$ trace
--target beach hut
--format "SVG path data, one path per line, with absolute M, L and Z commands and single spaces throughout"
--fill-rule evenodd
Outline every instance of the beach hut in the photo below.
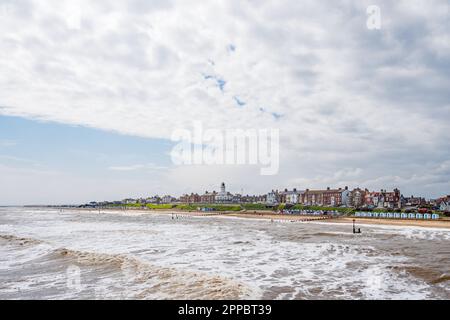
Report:
M 366 217 L 366 212 L 361 212 L 360 215 L 360 217 Z
M 386 218 L 387 216 L 387 214 L 383 212 L 381 213 L 380 214 L 380 218 Z
M 408 216 L 409 219 L 415 219 L 416 217 L 415 213 L 409 213 Z
M 425 214 L 424 215 L 424 219 L 428 219 L 427 220 L 431 219 L 431 214 L 427 213 Z
M 372 217 L 372 215 L 373 217 L 372 212 L 367 212 L 366 215 L 366 217 Z
M 408 219 L 408 214 L 406 213 L 401 213 L 401 219 Z
M 439 219 L 439 214 L 432 214 L 432 219 Z
M 355 217 L 360 217 L 360 212 L 356 212 L 355 215 Z
M 394 218 L 399 219 L 401 218 L 401 214 L 399 213 L 395 213 L 394 216 Z
M 423 214 L 419 213 L 416 214 L 416 219 L 423 219 Z
M 390 218 L 394 218 L 394 213 L 387 213 L 387 217 Z
M 378 212 L 373 212 L 372 215 L 374 218 L 379 218 L 379 216 L 380 216 Z

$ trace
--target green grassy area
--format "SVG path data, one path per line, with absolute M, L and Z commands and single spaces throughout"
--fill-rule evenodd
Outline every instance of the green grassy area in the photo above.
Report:
M 340 212 L 346 214 L 351 214 L 355 212 L 355 209 L 353 208 L 341 207 L 332 207 L 312 206 L 308 206 L 297 204 L 299 205 L 295 205 L 289 209 L 306 210 L 314 210 L 319 211 L 317 210 L 328 211 L 335 211 Z
M 268 207 L 264 204 L 243 204 L 241 205 L 244 209 L 249 210 L 273 210 L 273 207 Z
M 119 207 L 136 208 L 140 208 L 145 206 L 146 205 L 138 204 L 112 204 L 108 206 L 113 207 Z
M 139 208 L 158 209 L 171 209 L 175 207 L 175 205 L 171 204 L 141 204 L 137 203 L 139 204 L 112 204 L 108 206 L 112 207 Z
M 217 211 L 241 211 L 242 207 L 239 205 L 227 205 L 207 204 L 189 204 L 191 205 L 185 204 L 179 204 L 181 205 L 177 205 L 174 207 L 181 210 L 190 211 L 194 211 L 198 209 L 199 208 L 212 208 L 216 210 Z
M 153 210 L 160 209 L 172 209 L 177 206 L 176 205 L 170 204 L 147 204 L 146 207 Z

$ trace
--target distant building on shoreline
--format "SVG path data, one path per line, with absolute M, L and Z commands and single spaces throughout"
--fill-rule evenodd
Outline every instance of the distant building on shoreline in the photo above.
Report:
M 348 206 L 349 197 L 350 191 L 349 193 L 348 187 L 336 189 L 332 189 L 329 187 L 325 190 L 312 190 L 306 189 L 306 191 L 301 195 L 300 199 L 300 203 L 304 205 L 315 206 Z
M 304 191 L 299 191 L 295 188 L 291 191 L 290 191 L 287 189 L 285 189 L 285 191 L 281 193 L 281 201 L 282 203 L 291 204 L 295 204 L 293 205 L 300 203 L 302 195 L 306 192 Z
M 215 197 L 216 204 L 217 203 L 229 203 L 233 202 L 233 195 L 230 193 L 226 191 L 225 183 L 223 182 L 222 182 L 220 191 Z
M 449 195 L 442 197 L 438 199 L 437 200 L 437 205 L 441 211 L 450 212 L 450 195 Z
M 272 190 L 266 194 L 258 195 L 243 195 L 243 190 L 241 193 L 233 194 L 227 191 L 225 183 L 222 181 L 219 192 L 213 191 L 212 192 L 206 191 L 201 196 L 197 193 L 184 194 L 177 199 L 168 194 L 162 197 L 157 195 L 145 198 L 139 198 L 135 199 L 129 198 L 119 201 L 92 202 L 84 205 L 89 207 L 130 205 L 143 207 L 149 204 L 169 204 L 174 203 L 197 204 L 260 204 L 269 207 L 275 207 L 281 204 L 285 205 L 289 208 L 295 205 L 306 206 L 329 207 L 349 207 L 363 209 L 399 209 L 414 210 L 426 207 L 430 209 L 445 211 L 450 213 L 450 195 L 428 201 L 424 198 L 415 196 L 405 197 L 401 194 L 400 190 L 396 188 L 392 191 L 388 191 L 384 188 L 379 191 L 369 191 L 368 189 L 356 188 L 350 191 L 348 187 L 340 188 L 330 188 L 319 190 L 300 190 L 293 188 L 292 190 L 284 189 L 284 191 Z
M 391 192 L 382 189 L 378 192 L 366 192 L 364 206 L 371 208 L 383 208 L 394 209 L 402 207 L 401 198 L 401 194 L 399 189 L 395 189 Z

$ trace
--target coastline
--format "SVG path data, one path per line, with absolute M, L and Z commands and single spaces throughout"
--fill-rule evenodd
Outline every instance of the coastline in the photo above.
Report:
M 101 209 L 100 212 L 114 213 L 145 214 L 174 214 L 179 216 L 206 217 L 234 217 L 248 219 L 263 219 L 277 221 L 309 222 L 353 224 L 353 218 L 358 225 L 374 225 L 397 226 L 419 227 L 428 228 L 439 228 L 450 229 L 450 220 L 446 219 L 434 220 L 410 220 L 382 219 L 351 217 L 347 216 L 341 217 L 326 218 L 326 216 L 312 216 L 285 214 L 281 214 L 264 211 L 239 211 L 241 212 L 232 211 L 218 212 L 187 211 L 168 209 L 153 209 L 153 210 L 133 208 L 129 208 L 125 210 L 121 209 L 116 209 L 109 208 L 105 209 Z M 100 211 L 98 209 L 84 208 L 59 208 L 57 209 L 70 210 L 87 211 L 95 213 Z

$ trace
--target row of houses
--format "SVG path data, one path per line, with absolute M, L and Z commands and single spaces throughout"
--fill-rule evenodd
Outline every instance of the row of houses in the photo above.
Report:
M 117 203 L 122 204 L 143 204 L 141 205 L 150 204 L 167 204 L 172 203 L 177 201 L 177 199 L 176 198 L 169 195 L 166 195 L 161 197 L 157 195 L 152 197 L 144 198 L 140 198 L 136 199 L 128 198 Z M 116 204 L 116 202 L 113 203 Z
M 121 201 L 112 202 L 112 204 L 144 204 L 197 203 L 211 204 L 232 203 L 242 203 L 263 204 L 269 206 L 274 206 L 280 204 L 313 206 L 336 207 L 375 208 L 395 209 L 406 208 L 418 208 L 427 206 L 450 212 L 450 195 L 445 196 L 431 201 L 426 201 L 425 198 L 412 196 L 408 197 L 403 197 L 399 189 L 395 189 L 391 191 L 383 189 L 376 191 L 370 191 L 367 189 L 356 188 L 351 191 L 347 186 L 343 188 L 328 188 L 320 190 L 300 190 L 296 189 L 290 190 L 286 189 L 283 191 L 273 190 L 266 194 L 262 195 L 249 195 L 233 194 L 227 191 L 224 183 L 222 183 L 219 192 L 213 191 L 207 191 L 200 195 L 196 193 L 185 194 L 178 198 L 173 197 L 169 195 L 135 199 L 125 199 Z
M 332 206 L 337 207 L 341 206 L 362 207 L 401 208 L 401 197 L 400 190 L 394 189 L 393 191 L 381 190 L 377 192 L 370 192 L 370 190 L 357 188 L 351 191 L 350 191 L 348 187 L 335 189 L 329 187 L 323 190 L 309 190 L 311 189 L 301 190 L 294 189 L 290 191 L 286 189 L 283 191 L 273 190 L 267 194 L 267 203 L 273 205 L 282 203 L 289 204 L 300 204 L 310 206 Z
M 179 199 L 179 202 L 186 203 L 205 203 L 203 204 L 214 203 L 266 203 L 266 196 L 247 195 L 235 194 L 230 193 L 226 189 L 225 183 L 222 183 L 219 192 L 214 191 L 210 192 L 206 190 L 204 194 L 200 195 L 196 193 L 186 194 L 182 195 Z

